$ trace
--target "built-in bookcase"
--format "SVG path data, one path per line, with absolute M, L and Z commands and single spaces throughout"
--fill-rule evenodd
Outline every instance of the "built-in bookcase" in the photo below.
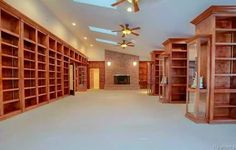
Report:
M 64 80 L 64 95 L 68 95 L 70 94 L 69 81 L 69 66 L 70 60 L 69 55 L 70 57 L 70 52 L 68 47 L 64 46 L 64 67 L 63 65 L 64 69 L 64 78 L 63 76 Z
M 20 62 L 19 58 L 20 54 L 20 49 L 19 45 L 20 39 L 19 40 L 20 34 L 20 23 L 19 18 L 3 10 L 1 10 L 1 39 L 0 62 L 1 60 L 0 67 L 0 86 L 1 84 L 0 91 L 0 116 L 6 116 L 18 113 L 21 111 L 20 85 Z
M 69 83 L 69 64 L 72 63 L 81 64 L 87 67 L 87 58 L 81 53 L 67 44 L 51 33 L 7 4 L 3 1 L 0 1 L 0 120 L 8 118 L 12 116 L 32 109 L 43 105 L 58 99 L 59 98 L 70 94 Z
M 149 82 L 151 82 L 149 87 L 150 89 L 150 94 L 153 95 L 159 95 L 159 78 L 160 72 L 159 74 L 160 69 L 159 66 L 160 68 L 159 59 L 159 55 L 164 51 L 162 50 L 155 50 L 157 51 L 153 51 L 151 54 L 152 61 L 151 66 L 150 79 L 151 81 Z
M 40 104 L 49 102 L 48 101 L 48 94 L 47 77 L 47 66 L 48 60 L 47 62 L 48 57 L 47 40 L 47 34 L 44 33 L 38 30 L 37 33 L 37 51 L 38 59 L 37 57 L 38 73 L 37 81 L 38 91 L 38 103 Z
M 50 36 L 49 41 L 49 86 L 50 100 L 53 100 L 57 98 L 57 80 L 56 75 L 57 63 L 56 59 L 57 60 L 56 42 L 53 38 L 52 38 Z
M 166 93 L 165 100 L 163 98 L 162 102 L 167 103 L 185 103 L 186 101 L 186 95 L 187 75 L 187 47 L 186 38 L 171 38 L 167 40 L 162 44 L 165 46 L 166 52 L 169 56 L 165 60 L 163 68 L 167 68 L 168 69 L 165 73 L 164 79 L 166 82 L 163 88 L 165 95 Z M 163 79 L 163 78 L 159 80 L 161 80 L 160 83 Z
M 78 91 L 79 89 L 79 67 L 78 69 L 79 64 L 77 63 L 75 63 L 75 91 Z
M 24 106 L 26 110 L 37 105 L 38 104 L 37 89 L 37 65 L 36 61 L 37 62 L 36 35 L 36 30 L 33 26 L 29 25 L 31 24 L 23 23 L 23 42 L 24 54 L 23 56 L 24 60 L 23 64 L 24 68 Z
M 236 12 L 236 6 L 212 6 L 205 11 L 196 18 L 191 22 L 196 26 L 196 36 L 201 35 L 210 35 L 210 39 L 208 43 L 212 43 L 208 47 L 210 52 L 210 56 L 206 58 L 211 61 L 207 64 L 205 63 L 208 62 L 204 59 L 202 64 L 200 64 L 200 69 L 207 65 L 211 65 L 208 70 L 210 69 L 209 78 L 210 81 L 207 85 L 204 76 L 202 76 L 204 80 L 199 83 L 203 84 L 203 89 L 200 89 L 204 92 L 209 92 L 209 101 L 206 102 L 205 108 L 199 105 L 203 103 L 196 104 L 197 107 L 202 110 L 206 109 L 207 115 L 198 117 L 197 114 L 194 119 L 197 120 L 201 117 L 205 119 L 205 122 L 214 123 L 236 123 Z M 196 45 L 202 49 L 206 48 L 204 41 L 202 44 Z M 203 91 L 206 84 L 209 90 Z
M 213 85 L 214 87 L 214 91 L 212 91 L 212 98 L 214 98 L 213 114 L 211 115 L 211 119 L 216 121 L 221 120 L 225 120 L 232 121 L 236 122 L 236 16 L 217 16 L 215 20 L 216 24 L 215 27 L 215 41 L 214 45 L 215 49 L 215 55 L 213 55 L 213 63 L 215 70 L 213 73 L 214 77 L 214 81 Z
M 58 42 L 57 45 L 57 70 L 56 69 L 57 74 L 56 79 L 57 77 L 57 96 L 58 98 L 63 96 L 64 95 L 63 90 L 64 90 L 63 87 L 63 64 L 64 66 L 63 61 L 64 57 L 63 56 L 63 46 L 62 44 Z

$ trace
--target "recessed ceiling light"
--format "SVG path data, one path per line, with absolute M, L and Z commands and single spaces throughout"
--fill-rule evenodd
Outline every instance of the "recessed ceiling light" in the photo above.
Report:
M 84 36 L 84 40 L 87 40 L 89 38 L 85 37 Z
M 89 45 L 92 47 L 95 45 L 91 44 Z
M 76 23 L 74 22 L 73 21 L 72 26 L 76 26 Z
M 128 12 L 132 12 L 134 10 L 130 7 L 128 7 L 127 10 Z

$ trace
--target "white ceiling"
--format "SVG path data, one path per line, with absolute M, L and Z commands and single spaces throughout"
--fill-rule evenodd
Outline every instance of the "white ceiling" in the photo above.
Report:
M 125 4 L 117 9 L 118 10 L 86 4 L 76 3 L 72 0 L 41 0 L 71 31 L 83 40 L 84 36 L 88 37 L 88 42 L 93 44 L 95 49 L 97 49 L 98 53 L 102 50 L 107 49 L 138 55 L 144 59 L 150 57 L 150 53 L 152 50 L 162 48 L 162 42 L 170 37 L 179 37 L 192 36 L 194 33 L 194 26 L 190 24 L 190 21 L 211 5 L 217 5 L 236 4 L 236 0 L 140 0 L 140 5 L 141 11 L 137 13 L 128 13 L 125 9 L 129 4 Z M 97 38 L 105 39 L 118 42 L 123 39 L 119 36 L 114 36 L 90 31 L 88 26 L 93 26 L 112 30 L 119 29 L 119 25 L 128 23 L 132 26 L 139 26 L 142 28 L 140 32 L 141 36 L 140 37 L 130 36 L 127 40 L 134 40 L 136 44 L 135 48 L 129 48 L 124 50 L 112 45 L 99 43 L 94 40 Z M 77 26 L 75 27 L 71 25 L 72 22 L 76 22 Z

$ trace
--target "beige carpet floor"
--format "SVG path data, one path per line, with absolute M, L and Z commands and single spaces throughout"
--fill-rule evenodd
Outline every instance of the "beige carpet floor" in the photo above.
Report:
M 157 97 L 147 96 L 144 91 L 90 91 L 85 93 L 81 93 L 75 96 L 70 96 L 60 100 L 9 119 L 4 121 L 0 122 L 0 150 L 236 150 L 236 125 L 208 125 L 196 124 L 192 122 L 184 117 L 185 111 L 185 105 L 172 105 L 168 104 L 164 105 L 159 103 Z

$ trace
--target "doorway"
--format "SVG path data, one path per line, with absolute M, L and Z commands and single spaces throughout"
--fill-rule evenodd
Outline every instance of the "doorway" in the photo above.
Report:
M 100 89 L 100 70 L 97 68 L 94 68 L 90 69 L 90 89 Z
M 74 76 L 75 70 L 74 72 L 75 67 L 74 69 L 74 64 L 70 64 L 69 69 L 70 73 L 69 74 L 70 88 L 70 95 L 75 95 L 75 89 L 74 86 L 75 88 L 74 83 Z

